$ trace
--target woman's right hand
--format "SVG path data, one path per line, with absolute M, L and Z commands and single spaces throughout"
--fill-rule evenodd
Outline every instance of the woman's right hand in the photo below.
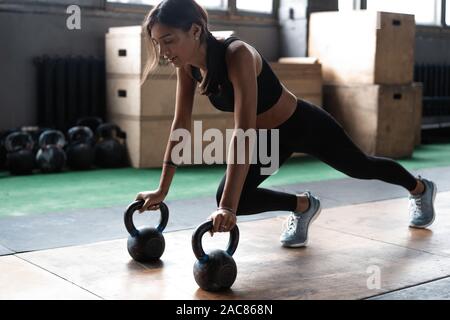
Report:
M 139 192 L 137 195 L 135 200 L 145 200 L 144 204 L 140 210 L 139 208 L 139 213 L 143 213 L 144 211 L 151 210 L 158 210 L 159 208 L 159 204 L 165 199 L 165 195 L 162 191 L 158 190 L 155 190 L 151 191 L 147 191 Z

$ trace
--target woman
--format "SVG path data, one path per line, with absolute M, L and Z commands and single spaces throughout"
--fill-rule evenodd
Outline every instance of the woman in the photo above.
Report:
M 212 104 L 220 110 L 234 112 L 235 128 L 230 150 L 236 142 L 236 129 L 277 129 L 279 133 L 279 166 L 295 152 L 308 153 L 351 177 L 362 179 L 376 179 L 401 186 L 410 192 L 411 227 L 425 228 L 435 220 L 433 204 L 437 189 L 434 183 L 420 177 L 416 178 L 396 162 L 391 159 L 367 156 L 352 142 L 343 129 L 326 111 L 296 97 L 281 84 L 263 57 L 250 45 L 234 37 L 223 40 L 216 39 L 208 30 L 207 12 L 193 0 L 165 0 L 150 11 L 143 24 L 143 29 L 152 53 L 148 66 L 143 76 L 143 81 L 158 63 L 161 54 L 177 68 L 177 82 L 176 103 L 172 131 L 181 128 L 190 129 L 191 117 L 195 89 L 198 81 L 203 94 L 208 95 Z M 226 172 L 217 191 L 217 209 L 210 217 L 213 221 L 213 232 L 227 232 L 236 225 L 236 215 L 245 215 L 278 210 L 291 211 L 286 228 L 280 238 L 283 246 L 296 247 L 307 245 L 309 224 L 319 215 L 321 209 L 320 200 L 308 192 L 296 195 L 257 187 L 269 176 L 261 174 L 262 163 L 229 163 Z M 135 198 L 146 200 L 140 212 L 158 209 L 158 205 L 166 196 L 176 168 L 170 157 L 172 149 L 177 142 L 169 141 L 166 149 L 160 184 L 158 190 L 141 192 Z M 246 151 L 251 149 L 247 142 Z

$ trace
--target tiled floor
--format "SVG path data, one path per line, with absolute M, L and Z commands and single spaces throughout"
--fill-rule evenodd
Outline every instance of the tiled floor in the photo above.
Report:
M 435 223 L 427 230 L 408 229 L 407 199 L 382 201 L 325 209 L 310 230 L 310 241 L 307 248 L 287 249 L 281 247 L 278 239 L 283 221 L 280 217 L 239 223 L 241 237 L 239 246 L 234 256 L 238 269 L 238 276 L 231 290 L 224 293 L 209 293 L 199 289 L 193 278 L 192 269 L 195 259 L 191 247 L 192 230 L 165 233 L 166 249 L 159 264 L 138 264 L 130 258 L 126 249 L 126 239 L 115 240 L 85 245 L 32 252 L 0 257 L 0 299 L 236 299 L 361 299 L 376 296 L 377 300 L 392 292 L 398 297 L 421 298 L 426 297 L 449 298 L 448 287 L 437 282 L 433 285 L 420 285 L 450 276 L 450 192 L 440 192 L 436 199 L 436 209 L 438 213 Z M 218 234 L 211 238 L 205 235 L 203 242 L 206 249 L 224 248 L 227 241 L 227 234 Z M 426 288 L 427 293 L 421 296 Z

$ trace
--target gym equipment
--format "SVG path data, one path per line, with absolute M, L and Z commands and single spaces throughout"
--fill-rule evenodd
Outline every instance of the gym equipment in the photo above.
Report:
M 163 254 L 165 247 L 165 241 L 162 233 L 168 223 L 169 215 L 168 207 L 162 201 L 159 205 L 159 209 L 161 213 L 161 216 L 159 224 L 156 228 L 149 228 L 149 227 L 137 229 L 136 228 L 133 222 L 133 215 L 135 211 L 140 209 L 146 201 L 142 200 L 137 200 L 129 205 L 126 210 L 124 216 L 124 220 L 125 226 L 130 235 L 127 242 L 127 248 L 130 255 L 134 260 L 141 262 L 150 262 L 158 260 Z
M 116 168 L 126 166 L 127 162 L 127 154 L 125 145 L 126 133 L 121 130 L 118 126 L 112 123 L 106 123 L 101 125 L 97 129 L 98 142 L 95 146 L 95 162 L 99 167 L 108 168 Z
M 46 130 L 40 135 L 39 140 L 39 144 L 40 148 L 36 155 L 36 161 L 40 170 L 45 173 L 53 173 L 62 171 L 64 167 L 66 160 L 66 155 L 63 149 L 66 143 L 65 137 L 61 131 L 57 130 Z
M 85 126 L 77 126 L 70 128 L 67 135 L 68 137 L 68 145 L 66 149 L 67 162 L 68 166 L 73 169 L 80 170 L 85 170 L 90 169 L 94 162 L 94 136 L 92 131 L 89 127 Z
M 7 153 L 6 160 L 7 166 L 11 174 L 20 175 L 31 174 L 33 170 L 35 163 L 35 159 L 33 151 L 34 143 L 31 135 L 25 132 L 16 131 L 9 134 L 6 138 L 4 144 Z
M 237 274 L 237 269 L 236 264 L 232 256 L 237 248 L 239 240 L 239 230 L 237 224 L 230 232 L 230 239 L 228 243 L 226 251 L 220 250 L 214 250 L 206 254 L 203 249 L 202 244 L 202 238 L 204 234 L 213 228 L 213 221 L 208 221 L 198 226 L 192 236 L 192 248 L 197 260 L 194 265 L 193 271 L 195 280 L 200 287 L 201 288 L 207 291 L 219 291 L 229 289 L 235 281 Z
M 76 123 L 76 126 L 85 126 L 89 127 L 92 130 L 93 134 L 102 123 L 103 125 L 103 121 L 100 117 L 90 116 L 91 117 L 86 117 L 78 119 Z
M 22 126 L 20 129 L 20 131 L 25 132 L 31 135 L 32 138 L 34 143 L 34 147 L 33 150 L 34 154 L 36 154 L 39 148 L 39 138 L 43 131 L 49 130 L 49 128 L 43 128 L 36 126 Z
M 3 170 L 7 169 L 6 162 L 7 155 L 7 151 L 5 147 L 5 140 L 7 136 L 13 132 L 15 131 L 13 130 L 4 130 L 0 131 L 0 170 Z
M 34 142 L 33 153 L 35 157 L 40 147 L 39 146 L 39 138 L 41 134 L 45 131 L 52 129 L 50 128 L 45 128 L 37 126 L 21 126 L 19 130 L 30 134 Z M 38 166 L 37 162 L 35 160 L 35 164 L 34 169 L 39 169 Z

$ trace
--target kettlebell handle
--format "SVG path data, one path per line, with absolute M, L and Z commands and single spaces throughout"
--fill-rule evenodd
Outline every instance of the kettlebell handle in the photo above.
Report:
M 14 152 L 23 149 L 32 150 L 34 146 L 34 142 L 31 135 L 29 133 L 25 132 L 14 132 L 9 134 L 6 138 L 4 143 L 5 149 L 9 152 Z
M 69 129 L 68 134 L 69 142 L 72 143 L 79 143 L 81 139 L 82 143 L 89 143 L 89 141 L 92 141 L 94 136 L 92 131 L 89 127 L 85 126 L 76 126 Z
M 112 132 L 115 132 L 116 137 L 123 139 L 126 139 L 126 134 L 125 132 L 121 130 L 119 126 L 113 123 L 104 123 L 100 125 L 99 125 L 97 129 L 97 135 L 101 138 L 106 138 L 110 136 Z
M 143 206 L 145 202 L 144 200 L 136 200 L 128 206 L 125 212 L 124 216 L 124 220 L 125 226 L 130 235 L 133 237 L 138 236 L 139 232 L 136 228 L 133 221 L 133 214 Z M 161 234 L 166 227 L 169 217 L 169 212 L 168 208 L 164 202 L 160 202 L 159 206 L 161 214 L 160 222 L 156 228 Z
M 40 135 L 39 140 L 39 144 L 40 148 L 44 148 L 47 146 L 51 145 L 55 145 L 60 148 L 63 148 L 66 144 L 66 140 L 64 135 L 61 131 L 57 130 L 46 130 Z
M 93 133 L 102 123 L 103 125 L 103 120 L 99 117 L 93 116 L 89 116 L 87 117 L 81 118 L 77 120 L 76 125 L 77 126 L 84 126 L 89 127 L 92 131 Z
M 213 228 L 213 220 L 209 220 L 197 227 L 192 236 L 192 245 L 193 251 L 196 257 L 200 261 L 205 261 L 208 259 L 208 255 L 204 251 L 202 245 L 202 238 L 204 234 Z M 237 248 L 239 241 L 239 230 L 236 224 L 235 226 L 230 232 L 230 238 L 227 247 L 226 252 L 231 256 L 233 255 Z

